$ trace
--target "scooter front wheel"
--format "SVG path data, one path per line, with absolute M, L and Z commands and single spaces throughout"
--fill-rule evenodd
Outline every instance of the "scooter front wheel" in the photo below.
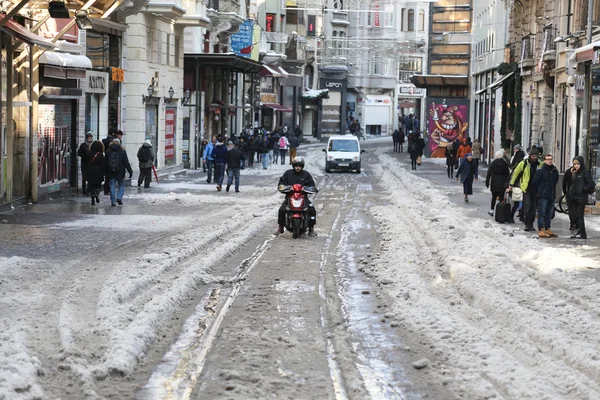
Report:
M 301 222 L 300 218 L 294 218 L 292 222 L 293 232 L 293 238 L 295 239 L 299 237 L 300 235 L 300 228 Z

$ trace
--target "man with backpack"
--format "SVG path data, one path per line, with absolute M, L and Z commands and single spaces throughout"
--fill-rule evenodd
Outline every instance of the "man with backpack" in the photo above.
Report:
M 124 185 L 125 171 L 129 172 L 129 179 L 134 175 L 126 153 L 121 147 L 121 142 L 119 139 L 115 138 L 111 143 L 106 151 L 106 166 L 105 168 L 107 181 L 109 182 L 110 192 L 111 206 L 116 206 L 116 203 L 123 205 L 122 200 L 124 193 L 125 186 Z M 117 182 L 119 186 L 117 194 L 116 190 Z
M 285 160 L 287 149 L 288 151 L 289 143 L 288 138 L 287 138 L 284 133 L 279 140 L 279 149 L 280 153 L 281 165 L 285 165 Z
M 289 140 L 289 153 L 290 165 L 292 160 L 296 158 L 297 150 L 297 149 L 300 145 L 300 142 L 298 138 L 294 135 L 290 135 Z
M 142 144 L 137 153 L 137 156 L 139 163 L 140 174 L 138 180 L 138 186 L 139 188 L 143 182 L 144 184 L 144 188 L 149 188 L 151 180 L 153 162 L 155 157 L 153 147 L 149 139 Z

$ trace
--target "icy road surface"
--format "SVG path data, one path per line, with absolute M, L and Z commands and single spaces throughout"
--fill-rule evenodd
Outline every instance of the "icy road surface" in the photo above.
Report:
M 392 153 L 390 137 L 362 142 L 366 151 L 362 173 L 324 173 L 323 144 L 304 146 L 299 149 L 321 190 L 315 201 L 318 212 L 317 238 L 292 239 L 290 234 L 274 237 L 276 211 L 283 197 L 275 190 L 278 178 L 289 166 L 274 165 L 264 172 L 259 164 L 242 172 L 241 193 L 217 192 L 201 171 L 190 171 L 187 176 L 168 179 L 146 191 L 128 187 L 123 207 L 109 207 L 106 196 L 94 208 L 82 197 L 58 197 L 0 215 L 0 361 L 0 399 L 336 399 L 600 399 L 600 272 L 600 223 L 596 217 L 587 217 L 589 239 L 586 243 L 569 241 L 566 217 L 559 214 L 553 223 L 558 240 L 540 240 L 522 230 L 522 224 L 498 225 L 487 214 L 490 195 L 480 180 L 469 204 L 462 203 L 461 185 L 446 177 L 445 168 L 428 160 L 414 173 L 406 154 Z

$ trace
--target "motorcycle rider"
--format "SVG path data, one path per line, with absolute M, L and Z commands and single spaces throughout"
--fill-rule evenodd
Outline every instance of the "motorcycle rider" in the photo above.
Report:
M 291 186 L 295 184 L 300 184 L 306 187 L 316 187 L 314 180 L 309 172 L 304 170 L 305 163 L 303 157 L 297 156 L 292 163 L 292 169 L 286 171 L 281 177 L 278 184 L 279 187 L 286 186 Z M 284 233 L 285 217 L 285 209 L 287 201 L 287 195 L 286 198 L 281 206 L 280 206 L 278 214 L 278 229 L 275 234 L 278 235 Z M 316 210 L 306 195 L 307 202 L 309 206 L 308 211 L 310 219 L 309 226 L 309 236 L 316 236 L 314 230 L 314 226 L 316 223 Z

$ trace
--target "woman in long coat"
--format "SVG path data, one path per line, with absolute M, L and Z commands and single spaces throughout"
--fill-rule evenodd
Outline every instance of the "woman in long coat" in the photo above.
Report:
M 493 215 L 497 200 L 501 200 L 505 194 L 508 181 L 510 174 L 508 163 L 504 160 L 504 150 L 500 150 L 495 153 L 495 160 L 491 163 L 486 176 L 486 187 L 491 189 L 492 197 L 490 211 L 488 211 L 488 215 Z
M 86 168 L 86 177 L 89 186 L 88 188 L 91 199 L 91 205 L 95 205 L 97 201 L 99 204 L 99 195 L 104 179 L 104 144 L 100 141 L 95 141 L 91 144 L 89 152 L 85 155 L 87 163 Z
M 456 173 L 456 179 L 460 181 L 463 185 L 464 201 L 467 202 L 469 201 L 468 196 L 473 194 L 472 190 L 473 180 L 478 181 L 478 170 L 476 162 L 475 162 L 471 153 L 467 153 L 465 157 L 462 161 Z

